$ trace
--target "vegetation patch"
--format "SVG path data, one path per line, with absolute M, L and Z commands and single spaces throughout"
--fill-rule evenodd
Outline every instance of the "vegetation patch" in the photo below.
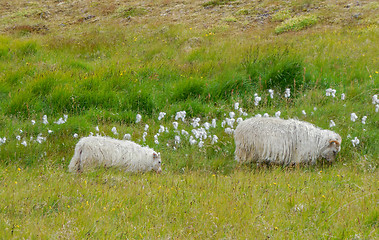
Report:
M 272 15 L 271 20 L 275 22 L 282 22 L 290 18 L 291 16 L 290 11 L 287 9 L 283 10 L 279 10 Z
M 204 8 L 205 7 L 213 7 L 223 5 L 225 5 L 231 2 L 236 1 L 234 0 L 212 0 L 207 2 L 206 2 L 202 4 Z
M 122 6 L 116 10 L 117 15 L 124 18 L 128 18 L 133 17 L 145 15 L 147 12 L 145 8 L 136 7 L 132 7 Z
M 275 29 L 275 33 L 278 34 L 285 32 L 292 31 L 299 31 L 312 26 L 316 24 L 318 20 L 317 21 L 317 17 L 314 15 L 304 15 L 302 16 L 294 17 L 286 20 L 278 26 Z

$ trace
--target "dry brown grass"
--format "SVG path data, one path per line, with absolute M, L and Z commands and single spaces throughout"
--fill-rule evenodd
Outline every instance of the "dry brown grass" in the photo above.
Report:
M 355 3 L 346 0 L 338 1 L 309 1 L 305 0 L 291 1 L 250 1 L 244 0 L 228 2 L 224 5 L 220 5 L 209 8 L 202 5 L 208 1 L 200 0 L 194 0 L 170 1 L 166 0 L 152 1 L 138 1 L 134 0 L 126 1 L 108 0 L 104 1 L 82 0 L 50 0 L 38 1 L 17 0 L 0 3 L 0 32 L 16 26 L 26 26 L 43 25 L 52 31 L 61 31 L 62 27 L 66 30 L 72 28 L 83 27 L 87 24 L 97 24 L 102 27 L 110 24 L 131 25 L 154 25 L 183 24 L 192 28 L 205 29 L 227 25 L 231 34 L 250 30 L 273 29 L 278 23 L 271 23 L 272 16 L 280 10 L 287 10 L 291 16 L 301 15 L 305 12 L 317 15 L 321 21 L 321 25 L 332 25 L 377 24 L 379 7 L 375 1 L 362 1 Z M 135 9 L 143 10 L 145 14 L 138 14 L 130 16 L 125 16 L 118 14 L 120 9 Z M 232 17 L 236 21 L 224 21 Z

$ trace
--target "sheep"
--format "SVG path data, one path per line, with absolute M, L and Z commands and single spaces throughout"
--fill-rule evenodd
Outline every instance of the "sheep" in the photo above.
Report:
M 236 146 L 235 153 L 235 159 L 240 163 L 256 162 L 258 166 L 264 163 L 269 164 L 283 165 L 308 164 L 312 165 L 316 163 L 317 159 L 324 158 L 329 162 L 333 162 L 337 154 L 340 150 L 342 140 L 340 135 L 330 130 L 324 130 L 317 127 L 310 123 L 292 119 L 287 120 L 271 117 L 265 118 L 253 117 L 240 123 L 235 130 L 234 137 Z
M 81 138 L 76 145 L 74 155 L 68 167 L 70 172 L 81 172 L 88 169 L 96 167 L 115 167 L 123 169 L 130 172 L 147 172 L 153 170 L 159 173 L 162 171 L 160 153 L 156 153 L 154 150 L 147 147 L 143 147 L 131 141 L 125 140 L 120 140 L 107 137 L 95 136 Z

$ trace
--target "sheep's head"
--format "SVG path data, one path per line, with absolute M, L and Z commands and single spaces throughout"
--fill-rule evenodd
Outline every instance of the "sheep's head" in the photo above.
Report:
M 321 153 L 321 156 L 327 160 L 328 162 L 332 162 L 335 160 L 337 153 L 340 151 L 341 147 L 342 138 L 337 134 L 337 136 L 329 140 L 326 147 L 324 147 Z
M 153 165 L 152 169 L 158 173 L 160 173 L 162 171 L 161 164 L 161 158 L 160 153 L 153 152 Z

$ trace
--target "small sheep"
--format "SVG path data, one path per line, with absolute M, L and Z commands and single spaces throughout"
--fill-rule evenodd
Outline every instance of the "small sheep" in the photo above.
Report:
M 259 165 L 265 163 L 288 165 L 304 163 L 309 164 L 315 164 L 317 159 L 321 157 L 330 162 L 334 161 L 336 154 L 340 151 L 341 139 L 340 135 L 332 131 L 320 129 L 312 124 L 292 119 L 286 120 L 271 117 L 267 118 L 255 118 L 253 117 L 240 123 L 235 130 L 234 136 L 236 145 L 235 156 L 236 160 L 241 163 L 250 162 L 255 162 Z
M 145 172 L 154 170 L 158 173 L 162 172 L 160 153 L 156 153 L 154 150 L 147 147 L 143 147 L 131 141 L 113 139 L 108 137 L 94 136 L 86 137 L 80 139 L 76 146 L 74 155 L 68 167 L 70 172 L 81 172 L 87 169 L 104 166 L 105 167 L 116 167 L 125 169 L 126 171 L 135 172 Z

